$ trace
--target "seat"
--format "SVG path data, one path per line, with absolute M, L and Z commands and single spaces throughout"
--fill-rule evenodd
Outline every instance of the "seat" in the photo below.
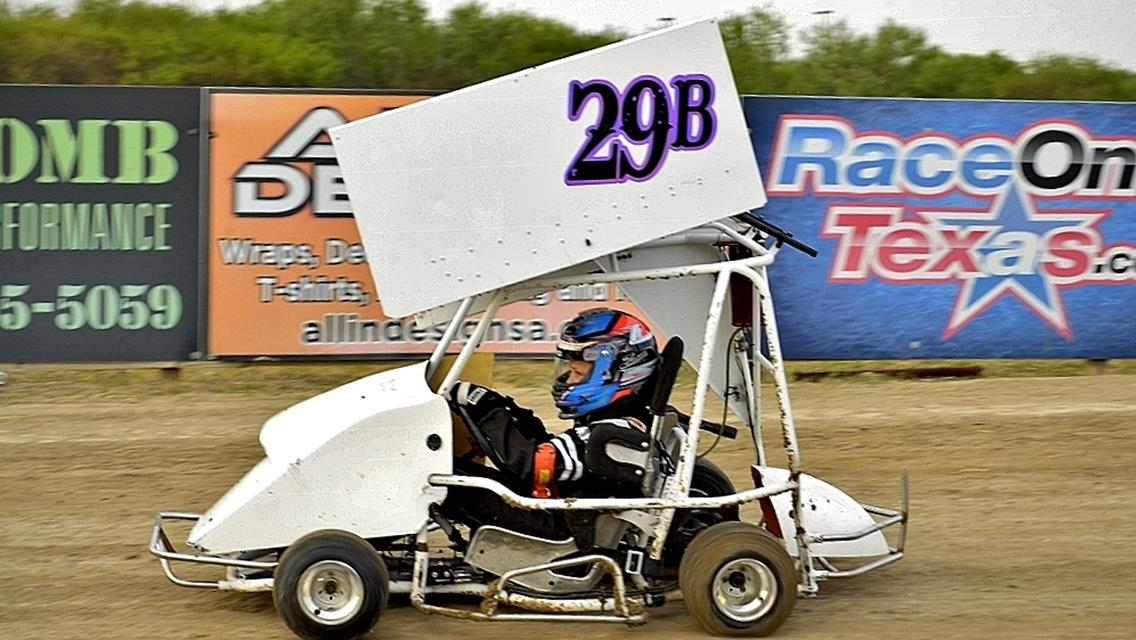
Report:
M 667 425 L 668 401 L 681 365 L 684 345 L 680 337 L 672 337 L 666 344 L 661 355 L 652 388 L 650 408 L 654 424 L 649 427 L 646 433 L 630 427 L 625 420 L 601 420 L 591 425 L 591 432 L 585 456 L 585 463 L 590 473 L 618 485 L 634 485 L 649 489 L 654 483 L 644 482 L 654 475 L 658 465 L 653 456 L 657 455 L 651 445 L 653 435 L 657 435 Z

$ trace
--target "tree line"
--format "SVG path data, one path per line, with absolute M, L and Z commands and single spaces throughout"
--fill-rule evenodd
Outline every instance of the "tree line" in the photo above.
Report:
M 584 32 L 561 22 L 518 11 L 491 11 L 474 2 L 458 6 L 440 19 L 432 19 L 420 0 L 268 0 L 240 9 L 197 10 L 182 6 L 118 0 L 81 0 L 68 12 L 45 6 L 19 8 L 0 0 L 0 83 L 445 89 L 460 87 L 622 39 L 631 34 L 615 31 Z M 721 21 L 722 33 L 740 92 L 761 94 L 1136 101 L 1136 74 L 1089 58 L 1055 55 L 1019 62 L 1000 53 L 954 54 L 929 43 L 923 31 L 889 21 L 870 34 L 858 33 L 843 20 L 820 24 L 795 34 L 782 14 L 759 6 Z

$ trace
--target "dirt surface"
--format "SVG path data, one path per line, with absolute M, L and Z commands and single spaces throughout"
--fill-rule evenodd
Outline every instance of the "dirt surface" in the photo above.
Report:
M 1136 507 L 1131 474 L 1136 465 L 1136 375 L 1102 375 L 1085 377 L 986 379 L 959 381 L 844 381 L 794 385 L 793 395 L 806 468 L 863 501 L 896 505 L 900 471 L 910 470 L 912 519 L 907 559 L 868 576 L 823 584 L 819 598 L 801 600 L 777 638 L 1131 638 L 1136 631 Z M 16 371 L 0 390 L 0 638 L 126 639 L 223 638 L 291 639 L 276 615 L 269 595 L 185 589 L 169 583 L 145 548 L 154 512 L 161 510 L 204 510 L 261 458 L 256 438 L 261 422 L 275 412 L 311 394 L 313 384 L 264 383 L 264 370 L 247 366 L 222 383 L 165 379 L 157 374 L 126 376 L 120 381 L 66 371 L 25 376 Z M 422 615 L 397 598 L 371 637 L 384 638 L 635 637 L 657 639 L 701 636 L 680 602 L 655 612 L 647 626 L 464 622 Z M 722 443 L 712 456 L 743 486 L 751 456 L 745 443 Z M 516 395 L 550 415 L 545 393 L 519 388 Z

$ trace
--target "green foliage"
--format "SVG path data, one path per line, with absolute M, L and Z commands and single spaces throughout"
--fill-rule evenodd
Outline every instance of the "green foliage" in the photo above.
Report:
M 965 54 L 953 55 L 938 52 L 926 59 L 916 76 L 912 78 L 912 95 L 930 97 L 1003 98 L 1016 97 L 1008 87 L 1025 74 L 1017 63 L 997 52 L 980 55 Z
M 440 87 L 434 79 L 437 66 L 436 45 L 440 37 L 440 27 L 428 19 L 427 11 L 418 0 L 379 0 L 371 5 L 369 13 L 360 22 L 362 34 L 358 55 L 360 59 L 359 64 L 365 67 L 369 76 L 360 86 L 420 89 Z
M 1024 66 L 1024 72 L 1007 81 L 1005 92 L 1016 97 L 1029 98 L 1056 98 L 1082 100 L 1133 100 L 1136 95 L 1136 75 L 1125 71 L 1105 66 L 1092 59 L 1064 56 L 1052 56 L 1032 60 Z
M 893 23 L 884 24 L 871 35 L 858 34 L 844 21 L 814 27 L 801 35 L 806 49 L 802 58 L 780 63 L 795 67 L 784 93 L 804 93 L 816 95 L 969 98 L 1084 100 L 1136 100 L 1136 74 L 1088 59 L 1057 56 L 1035 60 L 1023 65 L 996 51 L 981 55 L 948 53 L 928 43 L 922 31 Z
M 720 29 L 730 60 L 736 84 L 746 92 L 757 93 L 774 93 L 783 91 L 787 79 L 784 74 L 786 68 L 785 61 L 789 52 L 790 32 L 787 22 L 781 17 L 768 11 L 754 8 L 745 14 L 728 17 L 720 22 Z
M 622 36 L 613 33 L 581 34 L 570 27 L 561 23 L 523 13 L 487 13 L 482 5 L 467 3 L 453 9 L 441 26 L 439 47 L 436 52 L 439 64 L 437 81 L 444 87 L 459 87 L 553 60 L 619 40 Z
M 453 89 L 619 40 L 629 35 L 615 31 L 581 32 L 565 24 L 520 11 L 491 12 L 476 2 L 456 6 L 444 18 L 432 20 L 422 0 L 265 0 L 245 8 L 207 11 L 137 0 L 81 0 L 68 14 L 45 6 L 20 7 L 0 0 L 0 82 L 29 83 L 263 86 Z M 854 31 L 845 20 L 818 25 L 799 34 L 800 54 L 793 57 L 794 39 L 786 18 L 768 8 L 757 7 L 721 20 L 721 29 L 739 89 L 744 93 L 830 95 L 1107 100 L 1136 100 L 1136 74 L 1086 58 L 1052 56 L 1019 63 L 996 51 L 981 55 L 948 53 L 929 43 L 924 31 L 890 22 L 867 34 Z

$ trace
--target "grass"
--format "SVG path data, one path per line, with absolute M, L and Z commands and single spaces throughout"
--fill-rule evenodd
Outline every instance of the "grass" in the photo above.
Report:
M 1113 360 L 1098 364 L 1085 360 L 895 360 L 891 361 L 795 361 L 786 363 L 786 371 L 790 380 L 816 378 L 823 381 L 838 379 L 849 381 L 868 381 L 893 378 L 888 372 L 903 372 L 920 369 L 979 367 L 979 377 L 990 378 L 1044 377 L 1060 377 L 1108 374 L 1136 375 L 1136 360 Z M 547 387 L 551 381 L 551 364 L 547 361 L 515 360 L 498 360 L 494 372 L 496 382 L 518 387 Z M 679 375 L 679 383 L 694 384 L 695 370 L 685 365 Z
M 167 395 L 206 393 L 245 395 L 279 394 L 309 396 L 379 371 L 403 365 L 410 361 L 299 363 L 242 363 L 224 362 L 192 363 L 164 368 L 129 365 L 118 367 L 107 365 L 26 365 L 15 367 L 0 364 L 0 370 L 8 373 L 7 385 L 0 386 L 0 408 L 4 403 L 4 394 L 21 389 L 32 389 L 48 398 L 70 394 L 130 397 L 140 394 Z
M 1119 360 L 1097 361 L 1064 359 L 1066 360 L 900 360 L 878 361 L 805 361 L 788 363 L 787 370 L 790 376 L 811 373 L 828 372 L 843 377 L 847 375 L 886 375 L 888 371 L 900 371 L 913 369 L 956 368 L 977 367 L 982 378 L 1060 377 L 1108 374 L 1136 374 L 1136 360 Z
M 156 395 L 204 393 L 243 395 L 273 394 L 309 396 L 375 372 L 404 365 L 411 361 L 386 361 L 352 362 L 336 361 L 319 363 L 207 362 L 166 366 L 130 364 L 116 365 L 49 365 L 0 365 L 0 370 L 7 373 L 8 381 L 0 387 L 0 406 L 4 405 L 4 396 L 22 390 L 35 389 L 36 394 L 46 398 L 89 395 L 130 397 L 141 393 Z M 889 372 L 917 370 L 922 368 L 978 366 L 982 378 L 1077 376 L 1108 374 L 1136 375 L 1136 360 L 1093 362 L 1082 360 L 912 360 L 908 361 L 808 361 L 787 363 L 789 380 L 818 380 L 822 384 L 835 380 L 850 382 L 868 382 L 893 379 Z M 526 360 L 498 359 L 494 366 L 494 383 L 506 387 L 548 389 L 552 378 L 551 360 Z M 694 370 L 686 365 L 680 373 L 679 384 L 694 384 Z

